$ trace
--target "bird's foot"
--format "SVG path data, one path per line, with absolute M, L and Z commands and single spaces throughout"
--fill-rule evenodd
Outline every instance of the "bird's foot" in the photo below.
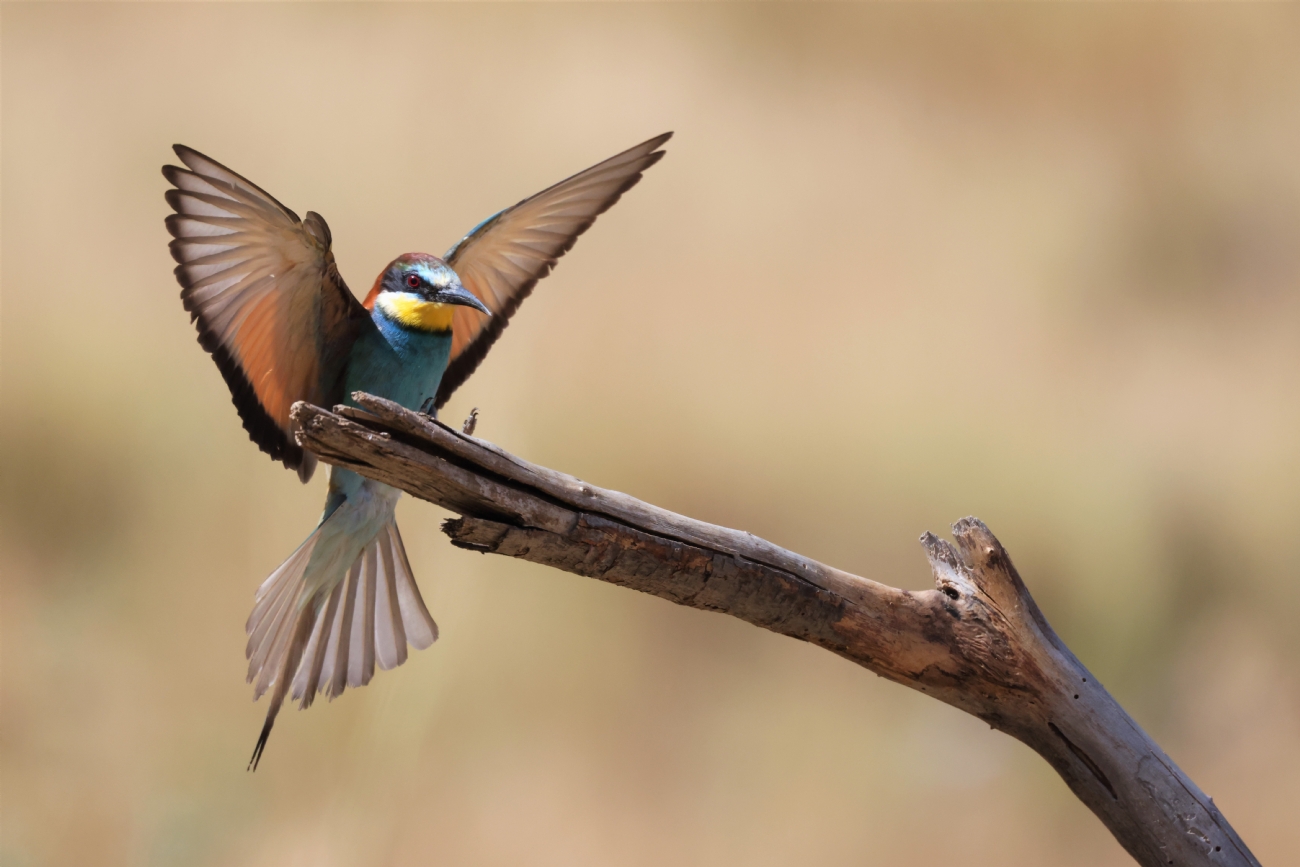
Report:
M 429 397 L 423 401 L 418 410 L 419 413 L 435 420 L 437 419 L 437 410 L 434 397 Z
M 478 420 L 478 408 L 474 407 L 464 422 L 462 428 L 462 434 L 473 436 Z

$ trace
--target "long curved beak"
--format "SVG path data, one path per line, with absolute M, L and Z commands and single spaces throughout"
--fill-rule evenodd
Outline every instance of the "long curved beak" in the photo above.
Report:
M 439 303 L 460 305 L 473 308 L 491 317 L 491 312 L 477 296 L 458 284 L 437 291 L 434 295 L 433 300 Z

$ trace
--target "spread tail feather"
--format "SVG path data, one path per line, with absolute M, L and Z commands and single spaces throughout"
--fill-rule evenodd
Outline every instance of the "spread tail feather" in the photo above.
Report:
M 255 770 L 279 709 L 290 689 L 303 710 L 311 705 L 317 692 L 327 693 L 331 699 L 350 687 L 365 686 L 372 678 L 376 662 L 385 671 L 406 661 L 408 643 L 421 650 L 435 642 L 439 632 L 418 590 L 396 523 L 390 520 L 381 528 L 334 587 L 316 598 L 307 598 L 306 570 L 322 528 L 318 528 L 262 585 L 246 627 L 248 632 L 249 682 L 254 684 L 255 700 L 273 686 L 266 720 L 249 767 Z
M 276 679 L 275 686 L 271 696 L 267 716 L 248 766 L 249 770 L 256 771 L 276 717 L 282 704 L 287 690 L 288 678 L 281 676 Z M 297 667 L 309 638 L 312 622 L 310 609 L 304 609 L 297 617 L 284 659 L 283 670 L 290 671 Z

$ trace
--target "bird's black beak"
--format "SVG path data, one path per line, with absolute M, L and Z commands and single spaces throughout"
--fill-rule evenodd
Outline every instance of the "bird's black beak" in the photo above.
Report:
M 456 285 L 437 290 L 432 298 L 437 303 L 460 305 L 470 307 L 490 316 L 492 315 L 490 310 L 473 294 L 460 285 Z

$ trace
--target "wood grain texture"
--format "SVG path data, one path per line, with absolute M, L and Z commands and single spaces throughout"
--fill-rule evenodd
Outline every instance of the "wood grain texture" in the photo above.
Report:
M 293 410 L 301 444 L 327 462 L 351 469 L 461 514 L 443 525 L 453 544 L 466 549 L 514 557 L 640 590 L 683 605 L 726 613 L 775 632 L 817 644 L 891 680 L 919 690 L 971 714 L 1039 752 L 1141 865 L 1255 865 L 1259 863 L 1210 799 L 1158 747 L 1058 638 L 1033 600 L 1002 545 L 979 520 L 967 517 L 953 526 L 954 545 L 927 533 L 920 538 L 935 577 L 935 590 L 905 591 L 832 568 L 749 534 L 695 520 L 527 462 L 499 448 L 382 399 L 357 394 L 361 409 L 337 408 L 335 413 L 300 402 Z

